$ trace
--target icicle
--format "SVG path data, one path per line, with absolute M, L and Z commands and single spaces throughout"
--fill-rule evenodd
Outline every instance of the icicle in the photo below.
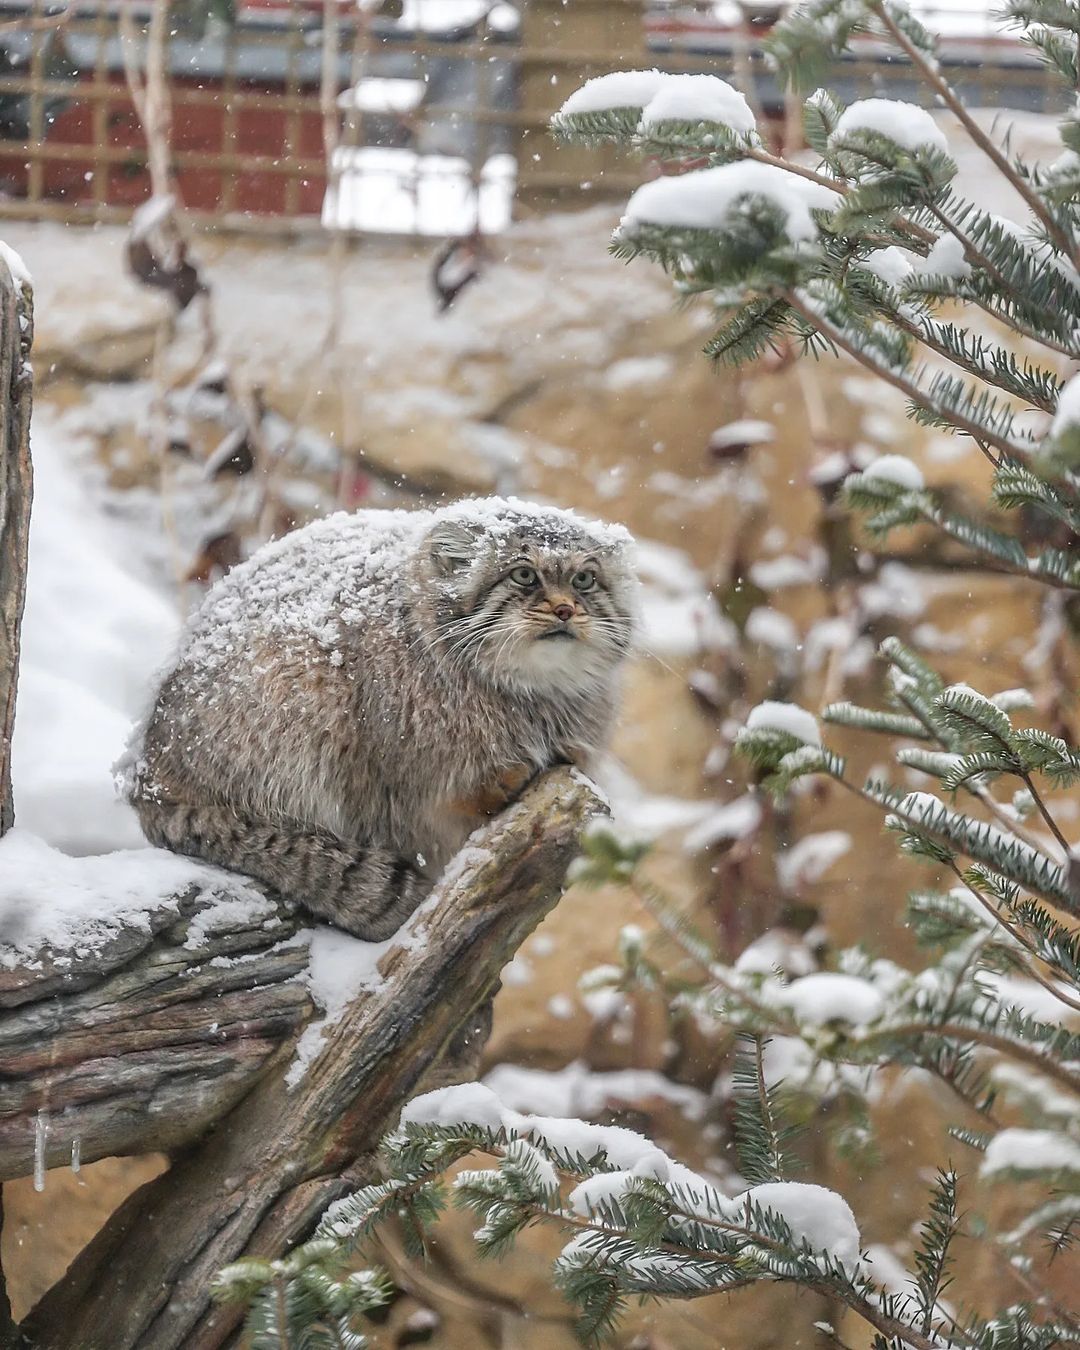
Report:
M 81 1169 L 81 1136 L 76 1136 L 72 1139 L 71 1146 L 71 1171 L 75 1174 L 79 1174 Z
M 40 1108 L 37 1114 L 35 1125 L 35 1138 L 33 1184 L 36 1192 L 43 1192 L 45 1183 L 45 1146 L 49 1128 L 48 1116 L 44 1108 Z

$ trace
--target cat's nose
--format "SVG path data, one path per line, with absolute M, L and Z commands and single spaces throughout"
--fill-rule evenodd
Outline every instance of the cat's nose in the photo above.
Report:
M 563 622 L 567 622 L 574 617 L 574 609 L 572 605 L 564 602 L 553 607 L 553 613 L 556 618 Z

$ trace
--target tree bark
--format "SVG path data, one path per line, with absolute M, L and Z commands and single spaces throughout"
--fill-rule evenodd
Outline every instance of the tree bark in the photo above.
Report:
M 0 259 L 0 838 L 11 828 L 14 820 L 11 772 L 11 760 L 21 623 L 25 597 L 27 556 L 32 487 L 29 435 L 33 374 L 28 360 L 33 337 L 33 299 L 31 287 L 14 277 L 6 259 Z M 13 1344 L 14 1331 L 3 1272 L 0 1267 L 0 1347 Z M 0 1231 L 3 1223 L 2 1199 L 0 1195 Z
M 69 1163 L 74 1147 L 82 1163 L 122 1154 L 172 1150 L 191 1143 L 245 1094 L 279 1048 L 294 1039 L 315 1011 L 306 989 L 298 980 L 308 962 L 307 943 L 296 936 L 304 921 L 287 902 L 267 898 L 262 912 L 253 917 L 234 917 L 225 905 L 214 914 L 212 923 L 192 922 L 215 909 L 223 887 L 193 888 L 147 914 L 148 925 L 123 928 L 101 951 L 72 955 L 40 950 L 10 970 L 0 959 L 0 1181 L 29 1174 L 37 1163 L 49 1168 Z
M 13 825 L 13 815 L 10 756 L 14 721 L 20 628 L 25 596 L 27 549 L 32 489 L 29 432 L 33 377 L 28 359 L 33 335 L 33 303 L 31 287 L 13 278 L 6 261 L 0 258 L 0 837 Z
M 379 961 L 379 981 L 326 1030 L 323 1047 L 292 1091 L 282 1071 L 296 1036 L 294 1023 L 273 1066 L 209 1135 L 174 1160 L 170 1170 L 131 1196 L 21 1327 L 28 1344 L 47 1350 L 107 1345 L 112 1350 L 210 1350 L 228 1343 L 236 1330 L 239 1310 L 209 1305 L 208 1290 L 216 1270 L 246 1254 L 278 1255 L 309 1233 L 328 1203 L 373 1174 L 373 1153 L 402 1106 L 429 1079 L 449 1046 L 461 1051 L 462 1032 L 493 993 L 502 966 L 558 899 L 580 829 L 601 806 L 585 780 L 565 768 L 548 774 L 473 839 Z M 168 928 L 112 982 L 132 977 L 143 990 L 142 976 L 129 973 L 182 951 Z M 210 989 L 201 986 L 184 1025 L 205 1028 L 217 1015 Z M 192 1101 L 219 1071 L 204 1063 L 183 1090 Z M 186 1137 L 187 1127 L 164 1126 L 169 1137 Z M 284 966 L 267 972 L 277 991 Z M 119 1008 L 122 986 L 114 983 L 109 997 Z M 282 1020 L 297 1016 L 297 1006 L 281 1007 Z M 169 1112 L 182 1115 L 179 1092 Z M 248 994 L 260 1005 L 262 986 Z M 159 1053 L 174 1054 L 172 1039 Z

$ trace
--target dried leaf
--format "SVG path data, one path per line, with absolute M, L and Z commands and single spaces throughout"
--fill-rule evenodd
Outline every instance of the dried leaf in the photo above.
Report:
M 206 478 L 215 479 L 228 475 L 240 477 L 249 473 L 255 468 L 255 457 L 246 426 L 240 425 L 227 434 L 206 461 L 204 471 Z
M 440 313 L 445 313 L 452 305 L 461 291 L 481 274 L 484 253 L 481 239 L 476 234 L 465 238 L 448 241 L 436 255 L 432 266 L 431 281 Z
M 240 538 L 233 530 L 212 536 L 204 542 L 185 579 L 189 582 L 197 582 L 209 585 L 214 578 L 215 572 L 222 576 L 243 559 L 243 550 Z
M 207 290 L 195 266 L 187 258 L 186 247 L 181 241 L 175 248 L 175 261 L 167 262 L 160 257 L 146 238 L 133 235 L 127 242 L 126 255 L 129 268 L 135 278 L 148 287 L 165 290 L 171 295 L 179 311 L 185 310 L 194 298 Z

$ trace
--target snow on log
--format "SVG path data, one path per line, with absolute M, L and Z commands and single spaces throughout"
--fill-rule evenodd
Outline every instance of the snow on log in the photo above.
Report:
M 0 1181 L 67 1163 L 74 1147 L 83 1163 L 114 1155 L 173 1149 L 190 1142 L 237 1102 L 283 1044 L 299 1034 L 315 1009 L 301 982 L 309 956 L 303 918 L 285 901 L 271 899 L 247 880 L 155 849 L 132 850 L 95 858 L 71 858 L 16 829 L 0 840 L 0 1062 Z

